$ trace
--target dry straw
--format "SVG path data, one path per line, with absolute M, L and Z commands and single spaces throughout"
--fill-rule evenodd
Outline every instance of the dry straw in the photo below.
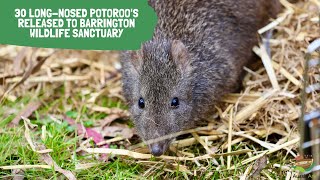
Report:
M 214 120 L 210 120 L 207 128 L 187 131 L 173 135 L 173 137 L 184 134 L 183 138 L 172 143 L 170 156 L 162 156 L 159 160 L 182 161 L 193 161 L 197 166 L 202 167 L 215 157 L 220 158 L 222 166 L 225 156 L 228 168 L 232 169 L 237 168 L 230 163 L 233 155 L 245 154 L 249 157 L 240 164 L 246 164 L 251 163 L 266 155 L 270 155 L 278 151 L 287 152 L 296 157 L 299 142 L 298 121 L 300 110 L 300 102 L 299 95 L 301 91 L 304 65 L 304 58 L 309 43 L 319 37 L 319 2 L 315 0 L 311 1 L 305 1 L 292 4 L 285 0 L 280 0 L 285 8 L 279 16 L 268 25 L 257 32 L 261 34 L 271 29 L 275 30 L 270 41 L 270 47 L 265 47 L 263 43 L 252 50 L 261 58 L 263 65 L 256 69 L 245 68 L 247 74 L 242 82 L 243 91 L 225 96 L 220 104 L 217 104 L 217 112 Z M 45 94 L 47 101 L 56 96 L 54 89 L 64 86 L 64 97 L 71 97 L 75 94 L 82 93 L 86 106 L 93 112 L 104 112 L 108 114 L 120 114 L 119 117 L 128 117 L 128 112 L 118 108 L 104 108 L 99 103 L 99 97 L 106 96 L 119 101 L 123 101 L 121 90 L 121 75 L 119 71 L 118 53 L 113 51 L 90 51 L 58 50 L 41 65 L 35 69 L 39 62 L 32 55 L 39 57 L 46 57 L 55 51 L 51 49 L 38 49 L 35 53 L 33 48 L 28 48 L 6 45 L 0 45 L 0 96 L 5 95 L 4 99 L 14 102 L 18 97 L 22 97 L 28 92 L 36 96 Z M 134 139 L 126 139 L 119 136 L 98 145 L 114 143 L 130 144 L 124 149 L 92 148 L 87 142 L 79 146 L 79 150 L 89 153 L 101 153 L 132 157 L 137 160 L 152 158 L 143 142 L 139 144 L 132 144 Z M 311 111 L 320 107 L 320 97 L 319 90 L 309 92 L 306 96 L 306 112 Z M 308 73 L 310 85 L 319 84 L 320 80 L 319 68 L 313 67 Z M 245 179 L 251 172 L 250 164 L 241 178 Z M 195 144 L 203 150 L 196 154 L 193 150 Z M 319 54 L 315 52 L 311 54 L 311 59 L 317 59 Z M 234 152 L 230 149 L 235 144 L 240 150 Z M 61 114 L 59 110 L 51 109 L 51 114 Z M 82 107 L 81 102 L 74 102 L 74 107 Z M 267 52 L 267 48 L 271 49 L 271 58 Z M 253 151 L 248 149 L 248 144 L 254 147 Z M 263 175 L 268 176 L 268 172 L 264 171 Z M 49 166 L 38 166 L 45 169 Z M 28 78 L 24 79 L 29 70 Z M 21 83 L 16 88 L 15 83 Z M 67 100 L 63 103 L 68 104 Z

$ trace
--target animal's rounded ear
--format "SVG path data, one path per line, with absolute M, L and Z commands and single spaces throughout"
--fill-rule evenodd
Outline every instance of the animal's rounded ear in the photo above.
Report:
M 171 46 L 171 54 L 174 61 L 179 68 L 182 72 L 185 72 L 190 69 L 190 59 L 189 54 L 187 49 L 183 43 L 182 41 L 178 40 L 173 40 Z

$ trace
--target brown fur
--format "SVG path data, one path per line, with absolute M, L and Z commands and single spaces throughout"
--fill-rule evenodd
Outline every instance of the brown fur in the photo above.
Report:
M 123 88 L 125 97 L 128 101 L 135 125 L 141 137 L 145 140 L 153 139 L 195 126 L 197 121 L 208 117 L 213 113 L 214 105 L 224 94 L 234 91 L 239 84 L 241 75 L 243 71 L 243 66 L 248 65 L 253 56 L 252 48 L 257 42 L 257 30 L 267 23 L 268 19 L 275 16 L 280 6 L 277 0 L 187 0 L 150 0 L 150 4 L 155 10 L 159 18 L 153 39 L 143 44 L 141 50 L 133 52 L 129 51 L 123 52 L 121 60 L 123 67 Z M 151 152 L 156 155 L 160 155 L 165 152 L 171 140 L 165 140 L 150 145 Z M 175 97 L 179 98 L 180 104 L 178 108 L 171 107 L 171 100 Z M 145 109 L 138 108 L 138 101 L 141 96 L 145 101 Z

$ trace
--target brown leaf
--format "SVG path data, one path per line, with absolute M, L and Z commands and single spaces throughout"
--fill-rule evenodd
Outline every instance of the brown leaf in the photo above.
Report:
M 55 171 L 59 172 L 66 176 L 69 180 L 76 180 L 76 178 L 72 172 L 71 171 L 62 169 L 61 167 L 56 164 L 56 163 L 49 154 L 50 153 L 46 153 L 44 154 L 40 154 L 40 158 L 46 163 L 49 165 L 54 167 Z M 47 149 L 43 146 L 42 144 L 42 149 Z
M 32 74 L 33 74 L 39 71 L 41 67 L 48 58 L 56 52 L 54 52 L 49 55 L 44 57 L 40 56 L 36 58 L 38 59 L 36 59 L 38 63 L 34 66 L 33 67 L 31 73 Z
M 16 117 L 10 122 L 9 126 L 14 126 L 18 125 L 20 121 L 22 116 L 26 118 L 27 118 L 32 115 L 32 113 L 38 109 L 40 107 L 41 103 L 38 101 L 32 101 L 34 102 L 30 102 Z
M 45 153 L 51 152 L 54 150 L 50 149 L 44 149 L 40 147 L 43 150 L 36 150 L 40 148 L 39 147 L 36 142 L 35 144 L 32 139 L 30 134 L 30 130 L 29 127 L 32 128 L 34 128 L 38 126 L 33 124 L 32 124 L 29 119 L 28 119 L 24 117 L 21 118 L 24 120 L 25 132 L 25 137 L 28 143 L 33 151 L 40 154 Z
M 103 112 L 107 114 L 118 114 L 122 117 L 129 117 L 129 112 L 126 110 L 124 110 L 120 108 L 115 108 L 117 107 L 112 108 L 97 106 L 90 106 L 90 105 L 87 107 L 94 111 L 99 112 Z
M 253 177 L 257 177 L 264 168 L 266 167 L 267 163 L 267 156 L 265 155 L 255 161 L 255 163 L 254 163 L 251 176 Z
M 124 137 L 125 138 L 131 138 L 134 134 L 134 133 L 133 129 L 130 128 L 126 125 L 116 125 L 114 126 L 110 126 L 104 127 L 102 131 L 104 131 L 101 133 L 105 136 L 113 137 L 120 136 Z
M 93 141 L 97 144 L 103 141 L 104 139 L 101 133 L 100 134 L 98 130 L 97 132 L 94 128 L 86 128 L 82 125 L 78 123 L 76 123 L 76 121 L 69 117 L 65 116 L 64 118 L 68 123 L 68 124 L 73 126 L 77 126 L 77 131 L 79 135 L 84 135 L 84 137 L 88 138 L 92 137 Z
M 98 121 L 101 127 L 104 127 L 109 125 L 115 120 L 119 118 L 124 117 L 120 114 L 112 114 L 110 115 L 109 115 L 102 120 Z
M 57 171 L 63 174 L 70 180 L 76 180 L 75 176 L 70 172 L 72 171 L 65 170 L 58 166 L 56 163 L 48 153 L 53 151 L 50 149 L 46 149 L 46 147 L 42 144 L 32 142 L 32 138 L 31 140 L 29 125 L 31 128 L 35 128 L 37 126 L 32 124 L 31 124 L 30 120 L 26 118 L 23 117 L 25 126 L 25 135 L 26 139 L 34 152 L 38 153 L 41 159 L 49 165 L 54 167 L 55 171 Z

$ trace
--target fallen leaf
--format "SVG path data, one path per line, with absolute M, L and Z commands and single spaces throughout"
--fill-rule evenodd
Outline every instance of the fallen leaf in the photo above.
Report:
M 104 139 L 102 135 L 96 131 L 90 128 L 85 128 L 86 130 L 86 136 L 88 137 L 92 137 L 94 142 L 97 144 L 103 141 Z
M 22 117 L 23 121 L 24 119 L 25 131 L 25 137 L 31 147 L 33 151 L 39 153 L 40 158 L 50 166 L 53 166 L 55 170 L 63 174 L 70 180 L 76 180 L 75 176 L 70 172 L 72 171 L 65 170 L 58 166 L 56 163 L 48 153 L 54 151 L 51 149 L 46 149 L 46 148 L 43 144 L 39 144 L 35 145 L 32 140 L 30 135 L 30 131 L 29 127 L 33 128 L 37 127 L 37 125 L 33 125 L 30 121 L 29 119 Z
M 265 155 L 255 161 L 255 163 L 254 163 L 252 171 L 253 171 L 251 175 L 253 177 L 257 177 L 264 168 L 266 167 L 267 163 L 267 156 Z
M 97 106 L 88 105 L 88 108 L 94 111 L 99 112 L 103 112 L 107 114 L 119 114 L 123 117 L 127 117 L 129 116 L 129 112 L 126 110 L 124 110 L 120 108 L 112 108 Z
M 77 122 L 73 119 L 65 115 L 64 116 L 64 120 L 67 121 L 68 124 L 72 126 L 77 126 L 77 132 L 79 135 L 83 135 L 84 134 L 84 130 L 85 130 L 84 126 L 80 125 L 82 124 L 75 123 Z
M 120 115 L 119 113 L 117 114 L 113 114 L 109 115 L 102 120 L 98 121 L 101 127 L 104 127 L 109 125 L 115 120 L 119 118 L 123 117 L 121 113 Z
M 97 131 L 93 128 L 86 128 L 82 125 L 78 123 L 73 119 L 67 116 L 64 116 L 64 118 L 68 123 L 69 125 L 73 126 L 77 126 L 77 131 L 79 135 L 84 135 L 85 138 L 91 138 L 92 136 L 93 141 L 97 144 L 103 141 L 104 139 L 102 134 Z
M 131 138 L 134 134 L 134 133 L 133 129 L 130 128 L 126 125 L 123 126 L 117 125 L 113 126 L 108 126 L 103 128 L 102 133 L 105 136 L 112 137 L 121 136 L 125 138 Z
M 63 174 L 65 176 L 70 180 L 76 180 L 76 178 L 72 172 L 71 171 L 62 169 L 61 167 L 56 164 L 56 163 L 48 153 L 44 153 L 46 154 L 41 154 L 40 157 L 42 160 L 50 166 L 53 166 L 55 171 L 59 172 Z M 42 145 L 42 149 L 46 149 L 44 145 Z
M 38 109 L 40 107 L 41 103 L 37 101 L 36 102 L 32 101 L 34 102 L 30 102 L 17 116 L 13 119 L 9 125 L 10 127 L 18 125 L 20 121 L 22 116 L 26 118 L 27 118 L 32 115 L 32 113 Z
M 24 117 L 21 118 L 24 120 L 25 132 L 25 137 L 28 143 L 33 151 L 39 153 L 39 154 L 51 152 L 53 151 L 52 149 L 48 149 L 36 150 L 39 149 L 33 142 L 30 134 L 30 131 L 29 127 L 33 128 L 37 127 L 37 125 L 33 125 L 30 121 L 30 120 Z

